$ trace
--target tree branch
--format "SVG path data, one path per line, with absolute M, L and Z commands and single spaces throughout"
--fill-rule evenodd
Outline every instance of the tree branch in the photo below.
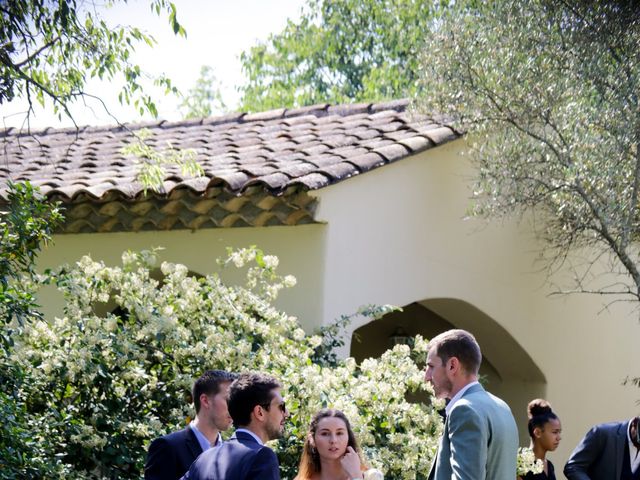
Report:
M 19 63 L 12 63 L 13 66 L 18 69 L 23 67 L 25 65 L 32 62 L 34 58 L 41 54 L 45 50 L 49 48 L 59 41 L 60 41 L 60 37 L 57 37 L 42 46 L 37 50 Z

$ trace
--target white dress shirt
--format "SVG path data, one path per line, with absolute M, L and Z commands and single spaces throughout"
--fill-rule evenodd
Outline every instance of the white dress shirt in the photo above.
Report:
M 629 447 L 630 459 L 630 464 L 632 473 L 635 473 L 640 466 L 640 451 L 634 444 L 631 439 L 630 429 L 632 424 L 635 419 L 632 419 L 629 423 L 627 430 L 627 438 Z
M 455 403 L 455 402 L 459 400 L 466 391 L 471 387 L 479 383 L 477 380 L 466 385 L 458 391 L 446 406 L 445 409 L 446 414 L 449 415 L 451 409 Z

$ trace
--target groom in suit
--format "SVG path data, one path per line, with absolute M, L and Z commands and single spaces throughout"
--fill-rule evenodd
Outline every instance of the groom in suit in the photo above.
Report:
M 518 431 L 511 411 L 505 402 L 484 390 L 477 380 L 482 357 L 479 345 L 469 332 L 462 330 L 448 330 L 429 341 L 425 379 L 432 386 L 436 397 L 449 400 L 445 410 L 446 414 L 443 433 L 429 479 L 438 480 L 464 479 L 473 480 L 513 480 L 516 476 L 516 467 L 518 443 Z
M 572 454 L 564 468 L 564 473 L 568 480 L 640 480 L 640 416 L 621 422 L 607 423 L 594 426 L 585 436 Z
M 220 447 L 205 452 L 194 462 L 184 478 L 191 480 L 280 480 L 279 465 L 275 453 L 263 443 L 281 437 L 288 414 L 280 390 L 281 386 L 275 378 L 259 373 L 242 374 L 231 386 L 229 393 L 229 412 L 237 429 L 234 435 Z
M 221 444 L 220 432 L 228 429 L 231 425 L 231 418 L 228 411 L 227 404 L 228 391 L 232 381 L 236 379 L 237 375 L 221 370 L 208 370 L 193 383 L 192 394 L 196 415 L 185 429 L 177 431 L 156 439 L 150 445 L 145 466 L 144 475 L 145 480 L 176 480 L 183 476 L 195 459 L 204 451 L 212 447 Z

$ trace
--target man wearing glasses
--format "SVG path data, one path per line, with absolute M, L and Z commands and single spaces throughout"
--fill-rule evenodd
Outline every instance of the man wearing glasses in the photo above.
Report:
M 275 378 L 259 373 L 245 373 L 232 383 L 229 392 L 228 409 L 236 429 L 234 436 L 218 448 L 209 450 L 200 455 L 183 478 L 191 480 L 280 480 L 278 460 L 274 452 L 263 444 L 267 441 L 280 438 L 283 432 L 285 422 L 288 416 L 283 398 L 280 392 L 281 385 Z

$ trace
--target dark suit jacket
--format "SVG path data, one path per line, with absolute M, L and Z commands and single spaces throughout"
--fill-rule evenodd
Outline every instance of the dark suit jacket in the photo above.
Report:
M 182 477 L 196 458 L 202 453 L 202 449 L 195 434 L 189 425 L 187 428 L 167 435 L 154 440 L 150 445 L 145 466 L 144 475 L 145 480 L 177 480 Z
M 190 480 L 280 480 L 279 465 L 275 453 L 267 447 L 259 444 L 252 436 L 244 432 L 236 432 L 236 434 L 219 447 L 211 449 L 203 453 L 191 466 L 184 478 Z
M 619 479 L 621 474 L 625 444 L 627 440 L 627 429 L 629 421 L 596 425 L 588 432 L 573 452 L 564 468 L 564 474 L 570 480 L 612 480 Z

